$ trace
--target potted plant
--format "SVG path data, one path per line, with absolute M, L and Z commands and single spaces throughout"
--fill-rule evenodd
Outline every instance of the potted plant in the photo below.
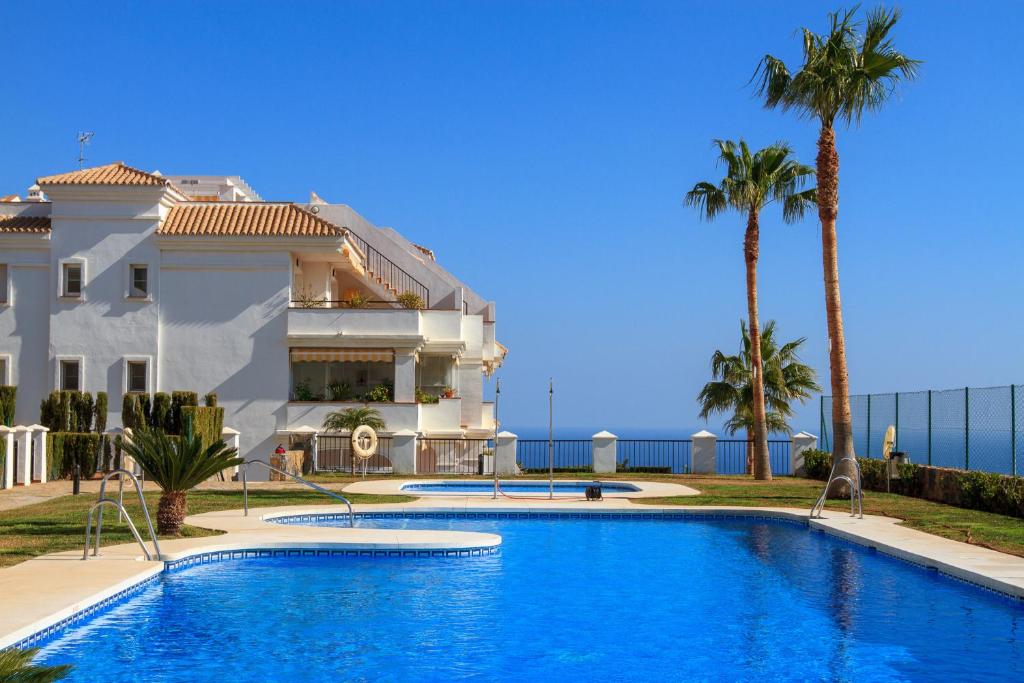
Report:
M 452 399 L 457 397 L 456 392 L 453 388 L 449 386 L 445 386 L 442 392 L 442 397 L 446 399 Z

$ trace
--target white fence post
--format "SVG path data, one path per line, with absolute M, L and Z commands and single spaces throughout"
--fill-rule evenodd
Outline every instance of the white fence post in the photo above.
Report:
M 15 441 L 14 434 L 14 430 L 4 425 L 0 425 L 0 438 L 3 438 L 5 447 L 3 477 L 2 484 L 2 488 L 7 489 L 13 488 L 14 484 L 14 445 Z
M 415 431 L 405 429 L 393 433 L 390 454 L 390 458 L 394 474 L 407 475 L 416 474 L 417 436 Z
M 30 486 L 31 482 L 31 439 L 32 433 L 30 428 L 23 426 L 19 426 L 14 428 L 18 445 L 18 467 L 22 485 L 26 487 Z
M 516 460 L 517 442 L 517 435 L 507 431 L 503 431 L 497 435 L 496 444 L 495 464 L 498 476 L 516 475 L 518 472 L 518 468 Z
M 593 469 L 594 473 L 615 473 L 617 466 L 617 436 L 607 431 L 602 431 L 592 436 Z
M 240 450 L 240 432 L 229 427 L 222 427 L 221 440 L 230 448 L 234 448 L 237 454 Z M 239 465 L 222 471 L 226 479 L 230 481 L 239 474 Z
M 818 444 L 818 437 L 812 434 L 803 431 L 791 436 L 790 459 L 790 473 L 794 476 L 803 476 L 806 474 L 804 462 L 804 451 L 809 450 L 816 449 Z
M 48 479 L 47 460 L 47 435 L 49 429 L 41 425 L 36 424 L 31 426 L 34 442 L 33 467 L 40 483 L 46 483 Z
M 717 469 L 716 464 L 716 448 L 717 436 L 705 430 L 701 430 L 691 436 L 692 442 L 692 472 L 695 474 L 716 474 Z

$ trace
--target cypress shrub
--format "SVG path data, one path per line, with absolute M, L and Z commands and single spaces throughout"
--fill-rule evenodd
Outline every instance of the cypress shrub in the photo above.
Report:
M 198 406 L 198 395 L 196 392 L 178 391 L 173 391 L 171 399 L 171 415 L 166 430 L 168 434 L 180 434 L 183 425 L 182 418 L 182 408 L 189 406 Z
M 60 391 L 58 394 L 58 417 L 59 431 L 66 432 L 77 431 L 73 428 L 75 414 L 72 404 L 72 392 L 68 391 Z
M 12 427 L 15 415 L 17 387 L 13 386 L 6 386 L 0 386 L 0 424 Z
M 108 396 L 106 392 L 97 392 L 94 408 L 94 425 L 96 433 L 105 433 L 107 429 L 108 405 Z
M 214 408 L 218 406 L 218 396 L 216 392 L 209 392 L 204 397 L 204 403 L 206 407 Z
M 96 473 L 97 465 L 97 457 L 100 447 L 100 435 L 93 433 L 58 432 L 47 434 L 48 446 L 48 466 L 50 478 L 56 479 L 73 476 L 75 464 L 79 465 L 82 478 L 90 478 Z
M 153 400 L 150 424 L 153 427 L 167 430 L 169 426 L 169 422 L 171 410 L 171 396 L 164 392 L 158 392 L 153 396 Z
M 137 399 L 139 410 L 137 416 L 140 424 L 143 425 L 153 426 L 152 417 L 152 401 L 151 396 L 147 393 L 137 393 Z
M 221 440 L 223 430 L 224 408 L 212 407 L 184 406 L 182 412 L 183 427 L 191 422 L 193 433 L 199 436 L 204 448 Z
M 94 403 L 92 395 L 87 392 L 71 392 L 71 405 L 73 413 L 73 428 L 68 431 L 83 433 L 92 431 L 94 408 Z
M 148 395 L 141 393 L 126 393 L 123 400 L 122 409 L 122 425 L 124 428 L 137 429 L 146 427 L 148 424 L 143 407 L 143 397 L 148 404 Z

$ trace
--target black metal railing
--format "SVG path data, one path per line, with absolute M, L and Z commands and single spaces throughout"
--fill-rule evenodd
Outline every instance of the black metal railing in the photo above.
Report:
M 290 308 L 307 309 L 322 309 L 326 308 L 335 309 L 350 309 L 354 310 L 367 309 L 403 309 L 402 305 L 395 301 L 371 300 L 364 300 L 355 305 L 349 300 L 318 299 L 314 298 L 310 299 L 306 299 L 290 300 Z
M 426 308 L 430 307 L 430 296 L 429 289 L 418 280 L 356 234 L 346 227 L 348 235 L 365 254 L 365 267 L 367 271 L 367 275 L 398 294 L 409 292 L 416 294 L 422 299 Z
M 422 438 L 417 438 L 416 463 L 416 473 L 421 474 L 441 474 L 464 475 L 484 474 L 493 471 L 492 459 L 494 452 L 492 442 L 486 439 L 436 438 Z
M 619 439 L 617 443 L 617 471 L 672 474 L 682 474 L 692 472 L 692 441 L 687 439 L 680 440 L 626 439 Z
M 746 474 L 748 447 L 752 442 L 746 439 L 718 439 L 716 443 L 716 474 Z M 790 475 L 790 440 L 769 440 L 768 443 L 771 468 L 774 475 Z
M 351 437 L 346 435 L 320 435 L 317 439 L 317 455 L 314 469 L 319 472 L 349 472 L 353 474 L 360 474 L 364 471 L 362 458 L 354 457 L 352 450 Z M 388 436 L 380 436 L 378 440 L 377 452 L 365 462 L 365 472 L 379 474 L 391 473 L 393 469 L 390 457 L 391 453 L 392 438 Z
M 591 440 L 571 440 L 557 439 L 552 442 L 554 470 L 558 472 L 593 472 L 593 446 Z M 547 472 L 549 468 L 549 441 L 545 439 L 517 440 L 516 459 L 520 469 L 528 473 Z

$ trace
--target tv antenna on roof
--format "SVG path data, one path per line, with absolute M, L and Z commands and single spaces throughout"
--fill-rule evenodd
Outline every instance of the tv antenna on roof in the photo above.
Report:
M 90 143 L 95 134 L 94 132 L 80 132 L 77 137 L 80 149 L 78 160 L 80 165 L 80 169 L 83 168 L 85 159 L 84 150 L 86 145 Z

